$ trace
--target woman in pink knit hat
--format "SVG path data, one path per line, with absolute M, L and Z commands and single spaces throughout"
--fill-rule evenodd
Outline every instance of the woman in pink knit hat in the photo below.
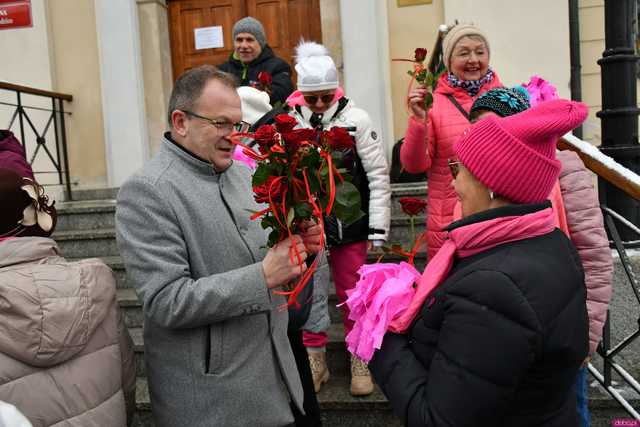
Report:
M 480 28 L 467 24 L 459 24 L 450 29 L 442 41 L 443 60 L 447 71 L 440 77 L 433 95 L 433 103 L 431 108 L 426 111 L 424 102 L 427 89 L 422 87 L 414 89 L 408 96 L 410 111 L 408 126 L 401 149 L 400 157 L 403 168 L 410 173 L 427 173 L 428 180 L 427 237 L 428 258 L 432 258 L 443 243 L 446 233 L 444 229 L 452 220 L 453 211 L 456 199 L 449 175 L 447 161 L 453 154 L 453 145 L 460 135 L 469 125 L 468 113 L 475 99 L 487 90 L 502 86 L 497 74 L 489 67 L 490 49 L 488 38 Z
M 449 161 L 455 192 L 462 205 L 462 219 L 447 226 L 447 239 L 421 276 L 412 303 L 392 324 L 382 343 L 369 365 L 373 375 L 398 415 L 410 426 L 578 426 L 574 386 L 579 368 L 588 353 L 588 327 L 584 274 L 576 250 L 563 232 L 555 227 L 554 215 L 547 197 L 559 176 L 561 166 L 555 155 L 555 140 L 583 122 L 588 110 L 584 104 L 558 99 L 506 118 L 490 117 L 480 121 L 463 134 L 454 147 L 455 157 Z

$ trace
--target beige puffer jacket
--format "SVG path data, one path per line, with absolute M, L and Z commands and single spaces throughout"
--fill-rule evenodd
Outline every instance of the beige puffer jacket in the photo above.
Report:
M 117 306 L 115 281 L 111 270 L 101 261 L 95 258 L 70 263 L 60 256 L 56 243 L 52 239 L 35 237 L 21 237 L 0 242 L 0 399 L 17 407 L 35 427 L 54 426 L 60 427 L 79 426 L 122 427 L 130 420 L 135 404 L 135 367 L 132 343 Z

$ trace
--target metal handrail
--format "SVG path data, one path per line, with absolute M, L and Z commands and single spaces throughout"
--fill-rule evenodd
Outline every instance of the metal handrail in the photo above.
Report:
M 72 113 L 65 112 L 64 103 L 73 101 L 73 95 L 13 84 L 6 82 L 0 82 L 0 90 L 4 90 L 14 92 L 16 96 L 15 104 L 7 102 L 0 103 L 5 106 L 16 107 L 6 128 L 11 129 L 17 120 L 19 127 L 20 140 L 28 156 L 31 140 L 26 137 L 25 126 L 29 127 L 35 136 L 35 146 L 28 160 L 30 164 L 34 163 L 38 155 L 46 155 L 54 167 L 56 171 L 44 171 L 34 170 L 34 175 L 54 173 L 58 175 L 58 183 L 65 186 L 68 200 L 72 200 L 71 184 L 69 171 L 66 132 L 65 116 Z M 51 109 L 23 105 L 23 98 L 24 94 L 51 99 Z M 39 131 L 26 110 L 34 110 L 50 112 L 43 129 Z M 55 147 L 48 145 L 47 134 L 53 125 Z M 51 151 L 55 148 L 55 157 Z
M 73 102 L 73 96 L 69 94 L 62 93 L 50 91 L 19 85 L 14 84 L 0 81 L 0 89 L 11 90 L 11 91 L 20 92 L 28 94 L 58 99 L 69 102 Z
M 636 420 L 640 420 L 640 414 L 612 384 L 612 371 L 617 372 L 625 383 L 640 395 L 640 383 L 628 372 L 613 359 L 640 336 L 640 316 L 638 320 L 638 328 L 611 348 L 611 324 L 609 310 L 604 327 L 602 340 L 598 348 L 598 353 L 604 362 L 602 374 L 593 364 L 589 363 L 588 370 L 607 392 Z M 601 206 L 603 214 L 605 227 L 619 255 L 624 270 L 630 285 L 638 303 L 640 304 L 640 288 L 623 243 L 614 221 L 618 222 L 640 236 L 640 229 L 621 215 L 606 206 Z
M 633 407 L 612 384 L 612 374 L 614 370 L 622 379 L 628 385 L 640 395 L 640 384 L 634 377 L 615 361 L 616 356 L 640 336 L 640 316 L 638 320 L 638 329 L 611 347 L 611 323 L 608 311 L 607 318 L 603 330 L 603 337 L 598 349 L 598 354 L 602 357 L 604 365 L 602 374 L 592 363 L 588 363 L 588 369 L 591 374 L 612 397 L 636 420 L 640 420 L 640 412 Z M 575 151 L 581 159 L 587 168 L 606 181 L 624 192 L 636 201 L 640 200 L 640 176 L 601 153 L 585 145 L 587 143 L 570 134 L 559 140 L 557 144 L 558 149 Z M 606 205 L 601 205 L 605 228 L 612 241 L 614 247 L 618 252 L 623 269 L 637 301 L 640 306 L 640 288 L 625 248 L 626 244 L 622 240 L 616 226 L 616 222 L 626 227 L 632 232 L 640 237 L 640 228 Z

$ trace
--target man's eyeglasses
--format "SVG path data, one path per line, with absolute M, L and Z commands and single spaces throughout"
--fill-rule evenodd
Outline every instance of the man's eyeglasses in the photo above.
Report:
M 460 166 L 461 162 L 450 159 L 448 159 L 448 165 L 450 170 L 451 176 L 452 174 L 453 179 L 456 179 L 460 169 Z
M 319 96 L 317 95 L 305 95 L 303 96 L 305 101 L 308 105 L 315 105 L 319 99 L 321 100 L 323 104 L 328 104 L 332 102 L 335 96 L 335 93 L 330 93 L 332 94 L 327 94 Z
M 181 110 L 187 115 L 203 120 L 214 126 L 222 131 L 230 133 L 230 132 L 235 131 L 241 133 L 247 132 L 252 124 L 242 121 L 235 123 L 214 120 L 197 114 L 191 111 L 187 110 Z

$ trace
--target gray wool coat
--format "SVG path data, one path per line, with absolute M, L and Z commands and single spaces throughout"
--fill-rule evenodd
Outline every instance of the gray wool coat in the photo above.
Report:
M 281 310 L 285 298 L 268 290 L 260 264 L 265 254 L 266 233 L 256 221 L 249 221 L 250 210 L 259 210 L 252 197 L 249 169 L 236 162 L 223 173 L 216 174 L 210 166 L 165 138 L 158 154 L 124 184 L 119 191 L 116 218 L 118 246 L 130 280 L 143 304 L 144 320 L 145 359 L 153 416 L 157 426 L 283 426 L 293 422 L 290 400 L 302 409 L 302 389 L 287 335 L 288 310 Z

